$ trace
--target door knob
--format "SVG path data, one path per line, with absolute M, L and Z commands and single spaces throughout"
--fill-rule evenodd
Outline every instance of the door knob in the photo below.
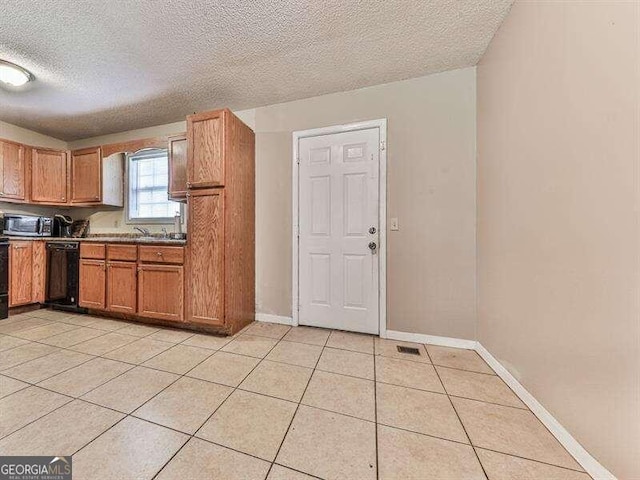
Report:
M 371 242 L 368 244 L 368 248 L 373 252 L 375 252 L 377 248 L 377 244 L 375 242 Z

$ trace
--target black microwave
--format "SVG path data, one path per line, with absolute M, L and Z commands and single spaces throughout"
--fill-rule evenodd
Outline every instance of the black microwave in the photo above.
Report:
M 27 215 L 8 214 L 4 213 L 3 230 L 3 234 L 10 236 L 48 237 L 52 235 L 52 231 L 53 219 L 50 217 Z

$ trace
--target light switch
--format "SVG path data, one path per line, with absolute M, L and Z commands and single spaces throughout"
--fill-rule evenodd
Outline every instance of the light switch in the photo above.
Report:
M 390 230 L 394 231 L 398 231 L 399 229 L 399 227 L 398 218 L 395 218 L 395 217 L 390 219 Z

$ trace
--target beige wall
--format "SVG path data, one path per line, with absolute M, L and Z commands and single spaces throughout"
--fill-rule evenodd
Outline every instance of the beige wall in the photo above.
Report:
M 0 121 L 0 138 L 10 140 L 28 145 L 48 148 L 63 149 L 67 149 L 67 143 L 61 140 L 51 137 L 29 130 L 4 122 Z
M 473 339 L 476 333 L 475 244 L 475 67 L 395 83 L 238 112 L 238 116 L 256 131 L 256 270 L 257 278 L 256 299 L 258 312 L 291 317 L 291 266 L 292 262 L 291 219 L 292 135 L 293 131 L 381 118 L 388 118 L 388 217 L 399 217 L 400 231 L 388 232 L 388 328 L 401 331 Z M 92 233 L 131 232 L 132 226 L 126 224 L 123 209 L 73 209 L 70 214 L 77 218 L 90 217 Z M 181 132 L 186 129 L 185 121 L 72 142 L 67 146 L 71 149 Z M 161 228 L 157 226 L 148 226 L 155 232 Z
M 640 478 L 640 233 L 639 229 L 640 101 L 640 4 L 636 2 L 521 2 L 516 3 L 478 66 L 478 157 L 479 339 L 568 430 L 592 455 L 621 479 Z
M 476 313 L 475 270 L 475 68 L 468 68 L 395 83 L 260 108 L 255 113 L 256 146 L 257 242 L 257 294 L 258 312 L 291 316 L 291 221 L 292 135 L 293 131 L 381 118 L 388 118 L 388 217 L 399 217 L 400 231 L 388 231 L 388 329 L 462 338 L 475 338 Z

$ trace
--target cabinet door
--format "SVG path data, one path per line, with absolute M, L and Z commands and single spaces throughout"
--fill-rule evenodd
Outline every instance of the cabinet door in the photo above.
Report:
M 222 189 L 208 189 L 210 190 L 191 191 L 188 196 L 188 232 L 187 263 L 188 271 L 187 290 L 185 296 L 187 303 L 187 321 L 197 323 L 220 326 L 224 324 L 224 196 Z
M 106 308 L 110 311 L 134 314 L 136 312 L 137 292 L 137 264 L 132 262 L 109 262 L 107 266 L 107 301 Z
M 25 146 L 12 142 L 0 141 L 0 199 L 5 199 L 26 200 L 26 194 L 25 181 L 26 175 Z
M 100 147 L 76 151 L 71 153 L 71 203 L 100 203 L 102 194 L 102 173 L 101 156 Z
M 188 153 L 187 182 L 188 188 L 198 188 L 224 186 L 225 154 L 225 122 L 228 114 L 226 110 L 214 111 L 193 115 L 187 117 L 187 134 L 188 142 L 187 149 Z
M 187 191 L 187 142 L 186 135 L 181 136 L 169 137 L 168 142 L 169 170 L 169 198 L 173 200 L 185 200 Z
M 67 203 L 67 185 L 68 181 L 67 160 L 67 152 L 49 150 L 33 149 L 31 167 L 32 201 L 42 203 Z
M 10 244 L 10 255 L 9 259 L 10 265 L 10 296 L 9 304 L 11 307 L 21 305 L 29 304 L 33 302 L 33 295 L 32 291 L 33 279 L 32 241 L 17 241 Z
M 173 321 L 183 321 L 183 266 L 141 264 L 138 268 L 138 314 L 141 316 Z
M 33 273 L 33 284 L 32 288 L 33 292 L 33 303 L 44 303 L 45 299 L 46 271 L 46 250 L 44 241 L 32 241 Z
M 98 309 L 105 309 L 106 266 L 105 261 L 100 260 L 80 259 L 79 290 L 79 306 L 87 308 Z

